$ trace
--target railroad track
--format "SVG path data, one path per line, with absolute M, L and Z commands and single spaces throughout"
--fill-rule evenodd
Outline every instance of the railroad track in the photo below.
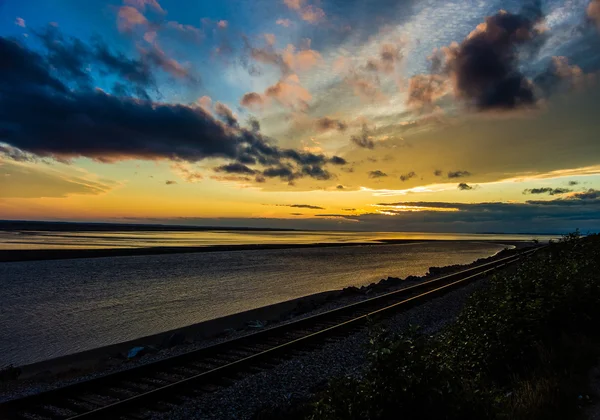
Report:
M 527 256 L 540 248 L 535 248 L 472 268 L 424 282 L 349 305 L 211 346 L 161 360 L 59 388 L 13 400 L 0 404 L 0 420 L 23 419 L 84 419 L 146 419 L 154 412 L 168 411 L 172 404 L 180 404 L 184 398 L 214 391 L 242 377 L 273 367 L 282 361 L 318 348 L 328 341 L 339 339 L 363 327 L 369 319 L 384 318 L 446 293 Z

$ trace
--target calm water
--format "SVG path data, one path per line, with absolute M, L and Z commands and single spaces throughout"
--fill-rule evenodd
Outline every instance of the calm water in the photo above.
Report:
M 166 246 L 201 246 L 251 244 L 293 244 L 374 242 L 381 239 L 454 240 L 531 240 L 534 236 L 544 241 L 553 237 L 544 235 L 494 234 L 414 233 L 394 232 L 292 231 L 269 232 L 217 231 L 184 232 L 154 231 L 118 232 L 10 232 L 0 231 L 0 250 L 5 249 L 96 248 L 124 248 Z
M 446 241 L 388 245 L 202 253 L 5 263 L 0 263 L 0 285 L 2 289 L 0 304 L 0 364 L 24 364 L 111 344 L 314 293 L 355 285 L 362 285 L 389 276 L 423 275 L 429 267 L 469 262 L 496 253 L 507 246 L 498 243 Z

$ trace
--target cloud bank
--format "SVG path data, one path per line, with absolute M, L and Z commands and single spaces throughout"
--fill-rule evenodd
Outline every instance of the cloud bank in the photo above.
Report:
M 217 103 L 215 109 L 216 119 L 201 106 L 175 104 L 151 101 L 145 89 L 154 87 L 154 70 L 163 66 L 159 62 L 128 59 L 121 54 L 112 52 L 99 41 L 92 46 L 73 39 L 66 39 L 56 32 L 44 32 L 39 35 L 47 49 L 45 56 L 29 49 L 14 40 L 0 37 L 0 54 L 4 59 L 0 67 L 0 86 L 3 93 L 0 97 L 0 142 L 11 147 L 12 155 L 24 158 L 28 155 L 65 161 L 83 157 L 105 162 L 133 159 L 183 161 L 192 163 L 211 158 L 229 159 L 245 165 L 265 165 L 264 177 L 278 176 L 287 180 L 306 176 L 318 179 L 329 179 L 332 175 L 323 167 L 329 163 L 342 165 L 346 162 L 339 157 L 329 158 L 324 155 L 276 147 L 272 140 L 262 135 L 253 123 L 250 128 L 240 127 L 232 111 L 223 104 Z M 86 69 L 90 64 L 97 66 L 106 74 L 118 79 L 112 93 L 93 87 L 93 80 Z M 127 96 L 126 82 L 137 92 L 137 96 Z

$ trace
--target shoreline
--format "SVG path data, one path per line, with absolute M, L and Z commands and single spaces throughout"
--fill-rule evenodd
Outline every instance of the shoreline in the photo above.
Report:
M 135 339 L 102 347 L 20 366 L 21 374 L 18 380 L 7 382 L 0 387 L 0 401 L 6 398 L 5 391 L 11 394 L 23 387 L 31 387 L 31 383 L 51 388 L 95 376 L 97 376 L 176 355 L 256 332 L 353 303 L 384 293 L 410 286 L 422 281 L 431 279 L 467 268 L 473 267 L 509 255 L 531 244 L 522 242 L 509 244 L 508 241 L 499 243 L 513 247 L 499 252 L 492 256 L 479 259 L 469 264 L 440 267 L 431 267 L 425 276 L 409 276 L 405 278 L 388 277 L 374 283 L 360 287 L 353 287 L 323 292 L 265 306 L 238 313 Z M 126 355 L 133 347 L 144 347 L 143 354 L 129 359 Z
M 40 249 L 10 249 L 0 250 L 0 263 L 71 259 L 113 257 L 161 255 L 187 253 L 226 252 L 239 251 L 272 250 L 305 248 L 361 246 L 393 245 L 426 242 L 445 242 L 450 240 L 432 239 L 382 239 L 371 242 L 322 243 L 300 244 L 251 244 L 229 245 L 188 246 L 180 247 L 151 247 L 129 248 L 110 248 L 88 249 L 64 248 Z M 465 239 L 461 240 L 451 240 L 459 242 L 492 242 L 515 246 L 519 244 L 530 244 L 532 241 L 482 239 L 478 240 Z

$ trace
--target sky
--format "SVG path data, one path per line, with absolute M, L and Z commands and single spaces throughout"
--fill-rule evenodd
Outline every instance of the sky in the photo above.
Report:
M 224 0 L 217 2 L 166 0 L 0 0 L 0 219 L 82 221 L 377 231 L 477 232 L 557 232 L 600 231 L 600 0 L 368 0 Z

